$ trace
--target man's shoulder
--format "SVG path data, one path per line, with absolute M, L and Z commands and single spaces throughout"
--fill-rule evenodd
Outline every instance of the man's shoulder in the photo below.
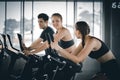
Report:
M 49 29 L 54 30 L 49 26 L 46 28 Z
M 54 30 L 50 27 L 48 26 L 42 33 L 42 35 L 47 33 L 54 34 Z
M 54 32 L 54 31 L 49 25 L 46 30 L 46 31 L 50 31 Z

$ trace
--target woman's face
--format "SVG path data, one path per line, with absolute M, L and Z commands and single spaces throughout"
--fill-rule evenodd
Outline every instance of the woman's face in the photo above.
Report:
M 75 28 L 74 32 L 77 38 L 80 39 L 82 38 L 82 35 L 80 31 Z
M 58 28 L 62 27 L 62 21 L 60 17 L 56 16 L 52 16 L 52 24 L 56 29 L 60 29 Z

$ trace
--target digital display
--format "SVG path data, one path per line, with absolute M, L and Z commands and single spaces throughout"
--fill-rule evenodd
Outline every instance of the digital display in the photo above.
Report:
M 120 1 L 115 1 L 113 2 L 112 3 L 112 8 L 116 9 L 116 8 L 120 9 Z

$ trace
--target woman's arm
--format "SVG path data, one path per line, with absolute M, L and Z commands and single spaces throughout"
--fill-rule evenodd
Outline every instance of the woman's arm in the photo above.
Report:
M 56 49 L 62 56 L 76 63 L 83 62 L 87 57 L 92 50 L 93 50 L 94 46 L 94 41 L 90 40 L 92 41 L 87 42 L 84 47 L 83 50 L 82 48 L 80 52 L 78 52 L 78 55 L 74 55 L 69 53 L 65 50 L 61 48 L 58 44 L 54 43 L 51 44 L 52 48 Z
M 64 37 L 68 34 L 68 30 L 64 28 L 56 34 L 54 36 L 54 42 L 57 42 L 64 38 L 66 38 Z M 70 35 L 70 34 L 69 33 L 69 35 Z
M 78 54 L 82 49 L 83 48 L 81 44 L 80 44 L 75 48 L 74 49 L 71 54 L 75 55 L 79 55 Z

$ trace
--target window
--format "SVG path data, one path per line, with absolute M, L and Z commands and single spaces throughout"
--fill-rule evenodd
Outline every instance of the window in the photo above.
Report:
M 28 1 L 29 2 L 25 1 L 24 6 L 24 11 L 23 9 L 24 13 L 23 12 L 24 16 L 24 24 L 23 29 L 24 35 L 24 39 L 26 46 L 30 46 L 30 45 L 32 41 L 33 35 L 32 36 L 32 31 L 35 31 L 31 29 L 33 29 L 32 18 L 32 10 L 33 12 L 32 8 L 33 6 L 31 0 L 30 2 Z
M 13 43 L 13 46 L 17 48 L 19 48 L 19 45 L 16 43 L 18 43 L 18 39 L 16 33 L 20 33 L 20 2 L 7 2 L 6 7 L 6 14 L 5 12 L 6 16 L 6 21 L 5 19 L 6 24 L 4 30 L 6 34 L 9 34 Z
M 1 33 L 5 32 L 3 31 L 5 27 L 4 23 L 5 19 L 5 2 L 0 2 L 0 11 L 1 9 L 0 14 L 0 33 Z
M 48 14 L 49 17 L 51 17 L 52 14 L 55 13 L 60 13 L 62 15 L 63 19 L 63 24 L 66 25 L 66 2 L 60 2 L 56 1 L 58 2 L 53 1 L 55 2 L 49 1 L 45 1 L 47 2 L 41 1 L 37 2 L 39 1 L 35 1 L 34 4 L 34 24 L 35 28 L 34 26 L 34 31 L 33 35 L 35 35 L 33 38 L 35 39 L 39 37 L 42 30 L 40 30 L 38 25 L 38 21 L 37 17 L 39 13 L 44 13 Z M 49 19 L 49 25 L 52 26 L 51 23 L 51 18 L 50 18 Z
M 95 3 L 91 2 L 78 2 L 77 5 L 77 21 L 86 21 L 90 26 L 91 33 L 90 34 L 95 36 L 99 38 L 102 38 L 101 34 L 102 32 L 101 33 L 102 29 L 102 25 L 101 27 L 102 24 L 101 17 L 102 16 L 101 11 L 102 13 L 101 8 L 101 3 L 99 2 L 93 2 Z
M 13 43 L 15 41 L 15 43 L 17 42 L 16 39 L 17 40 L 16 33 L 21 33 L 23 36 L 25 40 L 26 45 L 29 46 L 31 43 L 33 41 L 39 37 L 42 31 L 43 30 L 39 29 L 37 16 L 38 16 L 39 13 L 45 13 L 49 15 L 50 18 L 53 13 L 59 13 L 62 15 L 63 19 L 63 25 L 70 30 L 71 33 L 74 39 L 77 40 L 75 39 L 74 30 L 74 26 L 75 22 L 80 20 L 81 21 L 87 21 L 90 26 L 91 31 L 91 35 L 93 35 L 97 37 L 102 39 L 104 35 L 102 35 L 103 32 L 102 27 L 103 29 L 102 24 L 103 24 L 102 21 L 102 3 L 98 1 L 96 2 L 92 2 L 80 1 L 76 2 L 72 1 L 68 1 L 64 0 L 66 1 L 28 1 L 22 2 L 24 1 L 20 1 L 12 2 L 14 1 L 9 2 L 9 1 L 5 4 L 4 0 L 3 2 L 0 2 L 0 8 L 1 12 L 0 17 L 0 27 L 1 27 L 0 31 L 1 33 L 5 33 L 9 34 L 13 37 L 15 38 L 15 39 L 11 38 L 13 39 Z M 51 17 L 49 20 L 49 26 L 50 26 L 54 27 L 51 24 Z M 6 26 L 5 24 L 6 21 Z

